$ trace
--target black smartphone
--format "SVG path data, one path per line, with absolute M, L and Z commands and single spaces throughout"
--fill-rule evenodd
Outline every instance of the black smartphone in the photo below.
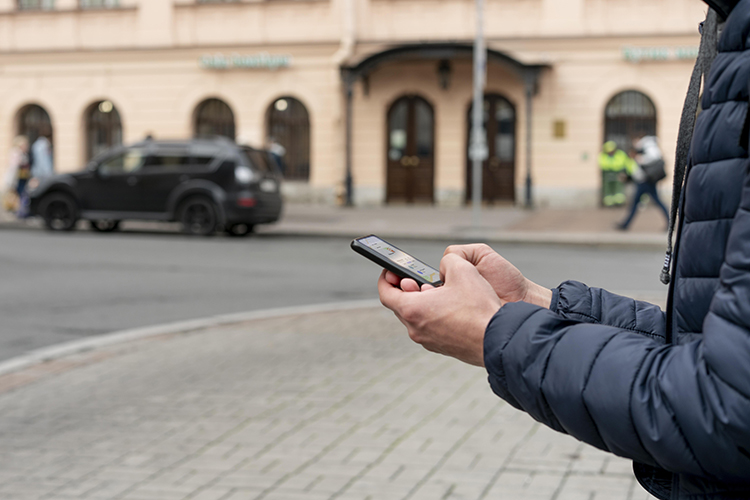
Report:
M 391 244 L 374 235 L 370 235 L 352 240 L 351 249 L 402 278 L 411 278 L 421 285 L 427 284 L 438 287 L 443 285 L 439 271 L 408 254 Z

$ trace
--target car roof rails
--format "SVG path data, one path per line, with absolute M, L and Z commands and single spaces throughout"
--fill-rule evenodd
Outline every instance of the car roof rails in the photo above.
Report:
M 236 142 L 228 137 L 221 135 L 197 135 L 192 140 L 212 142 L 217 142 L 234 145 Z

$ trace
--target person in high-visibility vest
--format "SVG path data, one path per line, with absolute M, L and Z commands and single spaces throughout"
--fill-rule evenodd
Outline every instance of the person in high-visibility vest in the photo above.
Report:
M 605 206 L 616 206 L 623 205 L 626 201 L 626 196 L 624 192 L 624 186 L 620 175 L 627 172 L 628 167 L 632 160 L 623 150 L 619 149 L 614 141 L 608 141 L 603 145 L 602 150 L 599 156 L 599 166 L 602 172 L 603 202 Z

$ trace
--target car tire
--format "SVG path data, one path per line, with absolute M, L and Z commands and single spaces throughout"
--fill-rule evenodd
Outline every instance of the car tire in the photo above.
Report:
M 229 236 L 236 237 L 244 237 L 250 235 L 254 229 L 254 225 L 250 224 L 240 223 L 232 224 L 226 227 L 225 231 Z
M 183 230 L 186 234 L 201 236 L 208 236 L 215 232 L 217 225 L 217 211 L 214 204 L 209 198 L 195 196 L 188 199 L 180 205 L 179 216 L 179 220 L 182 224 Z
M 39 213 L 43 218 L 46 226 L 49 230 L 58 231 L 70 231 L 74 229 L 78 220 L 78 207 L 76 201 L 69 195 L 62 193 L 53 193 L 46 196 L 40 200 L 39 209 Z
M 119 220 L 103 219 L 93 220 L 89 221 L 90 227 L 95 231 L 105 233 L 116 231 L 119 228 L 120 222 Z

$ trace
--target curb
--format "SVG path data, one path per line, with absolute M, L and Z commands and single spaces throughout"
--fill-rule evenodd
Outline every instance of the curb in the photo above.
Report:
M 493 229 L 489 231 L 478 231 L 468 228 L 464 231 L 445 233 L 427 233 L 415 231 L 384 230 L 378 231 L 379 236 L 388 239 L 402 239 L 445 242 L 462 244 L 480 242 L 502 244 L 553 245 L 564 246 L 597 247 L 660 250 L 666 250 L 666 234 L 654 233 L 604 233 L 582 232 L 508 231 Z M 303 228 L 297 227 L 285 228 L 277 226 L 272 226 L 267 229 L 261 227 L 256 236 L 266 237 L 313 238 L 340 238 L 351 239 L 362 236 L 362 231 L 357 231 L 350 228 Z M 0 230 L 43 230 L 41 227 L 23 222 L 0 222 Z
M 88 338 L 71 341 L 31 351 L 26 354 L 0 362 L 0 376 L 15 372 L 67 356 L 108 346 L 140 340 L 162 335 L 183 333 L 251 321 L 301 315 L 374 308 L 380 306 L 380 301 L 376 299 L 330 303 L 317 305 L 297 306 L 212 316 L 191 320 L 168 323 L 146 327 L 123 330 Z
M 499 234 L 476 233 L 442 234 L 427 234 L 411 232 L 391 231 L 378 231 L 379 236 L 385 239 L 403 239 L 427 241 L 436 241 L 452 243 L 474 243 L 479 242 L 505 244 L 545 245 L 623 248 L 634 249 L 667 250 L 667 239 L 666 234 L 633 233 L 627 234 L 571 233 L 527 232 L 510 231 Z M 362 236 L 362 232 L 356 233 L 350 230 L 322 230 L 272 229 L 265 231 L 261 230 L 256 235 L 266 237 L 329 237 L 353 239 Z

